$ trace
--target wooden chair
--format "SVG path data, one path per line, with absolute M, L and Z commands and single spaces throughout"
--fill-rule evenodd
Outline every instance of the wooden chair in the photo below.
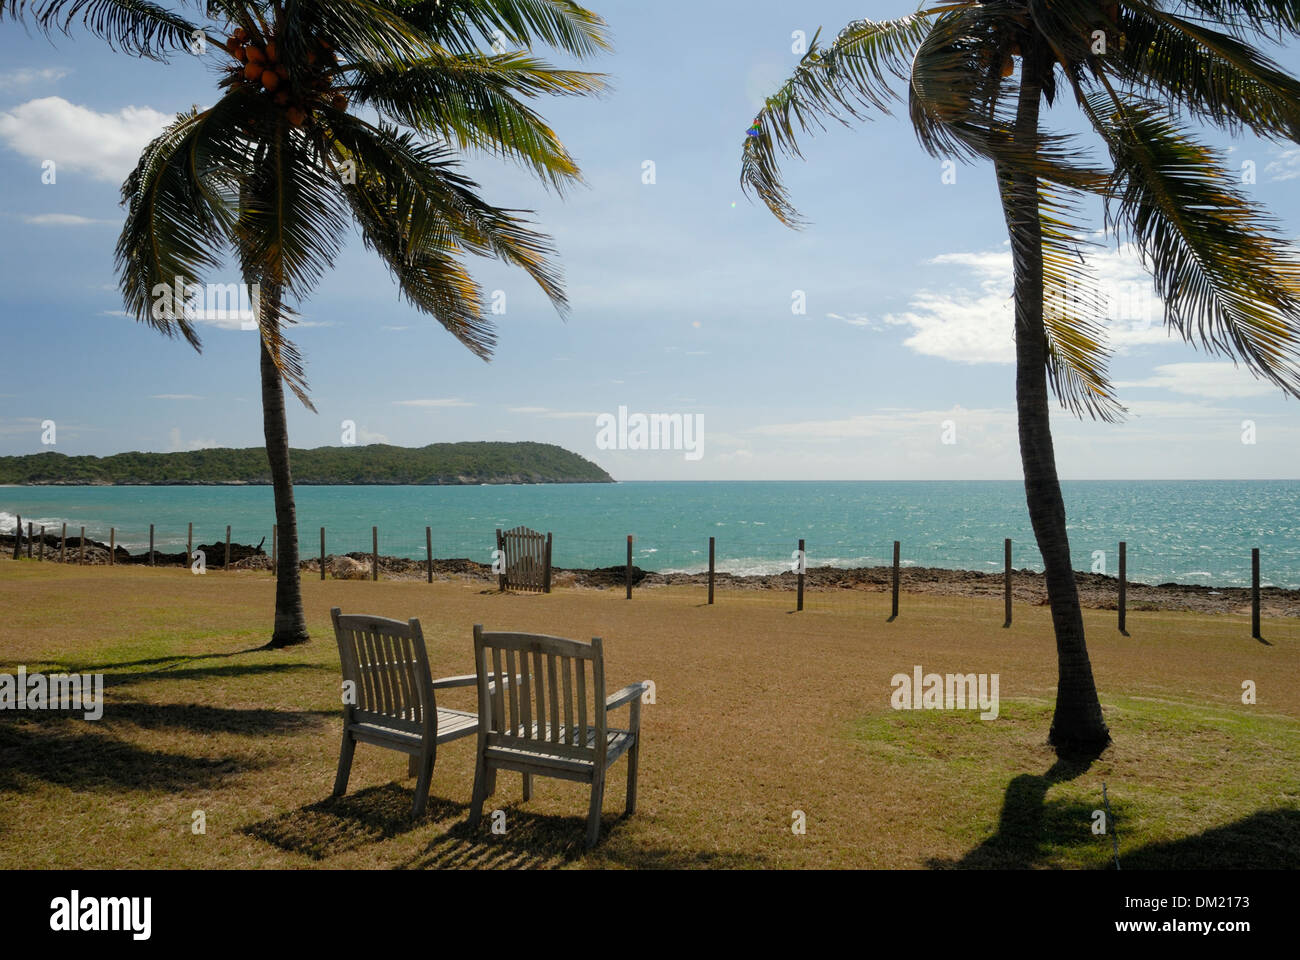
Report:
M 478 828 L 485 798 L 493 792 L 497 769 L 523 773 L 523 800 L 530 800 L 533 774 L 592 784 L 586 838 L 587 849 L 595 845 L 599 835 L 601 811 L 607 770 L 625 751 L 628 755 L 626 814 L 635 812 L 641 697 L 649 688 L 648 682 L 634 683 L 606 698 L 602 641 L 595 637 L 590 644 L 551 636 L 516 633 L 485 633 L 480 625 L 474 625 L 474 643 L 480 722 L 470 828 Z M 607 712 L 630 704 L 628 729 L 608 728 Z M 517 680 L 507 685 L 493 683 L 493 677 L 503 675 Z
M 498 576 L 499 590 L 516 590 L 549 593 L 551 588 L 551 562 L 552 534 L 544 535 L 521 525 L 503 533 L 499 528 L 496 532 L 497 546 L 502 565 Z
M 438 745 L 474 734 L 478 728 L 478 714 L 436 706 L 435 690 L 475 685 L 476 674 L 432 679 L 420 623 L 416 618 L 405 622 L 367 615 L 343 615 L 337 606 L 331 612 L 341 660 L 345 691 L 342 745 L 333 796 L 345 794 L 356 743 L 364 742 L 409 754 L 408 776 L 418 776 L 412 816 L 419 817 L 425 810 Z

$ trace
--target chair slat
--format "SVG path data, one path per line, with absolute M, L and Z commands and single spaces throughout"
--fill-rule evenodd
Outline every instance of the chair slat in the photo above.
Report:
M 513 685 L 513 677 L 506 681 L 502 668 L 501 650 L 496 647 L 492 647 L 492 672 L 497 678 L 495 689 L 492 693 L 491 709 L 492 721 L 491 729 L 495 731 L 503 731 L 507 729 L 504 711 L 504 699 L 503 684 Z
M 556 672 L 556 656 L 550 653 L 547 657 L 547 668 L 549 703 L 549 740 L 553 743 L 558 743 L 560 734 L 559 723 L 558 688 Z
M 585 673 L 585 664 L 583 660 L 576 660 L 578 709 L 578 726 L 579 744 L 585 743 L 587 732 L 587 707 Z
M 509 730 L 512 734 L 517 733 L 520 721 L 519 700 L 519 686 L 521 679 L 516 668 L 515 650 L 507 648 L 506 653 L 507 669 L 510 680 L 508 691 L 508 697 L 510 705 Z
M 569 657 L 561 657 L 564 692 L 564 733 L 570 743 L 576 743 L 573 733 L 573 683 L 571 661 Z M 564 742 L 564 736 L 561 741 Z
M 540 651 L 534 650 L 532 655 L 535 697 L 536 711 L 535 716 L 538 729 L 538 739 L 547 740 L 547 734 L 544 728 L 547 722 L 546 687 L 546 681 L 542 665 L 542 657 Z
M 526 739 L 532 739 L 532 699 L 530 671 L 531 667 L 529 663 L 527 653 L 521 651 L 520 660 L 520 697 L 522 737 Z

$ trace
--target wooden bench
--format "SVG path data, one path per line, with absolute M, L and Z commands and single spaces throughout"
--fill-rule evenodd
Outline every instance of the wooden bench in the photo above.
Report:
M 469 675 L 432 679 L 420 623 L 416 618 L 405 622 L 367 615 L 343 615 L 337 606 L 331 610 L 345 686 L 342 745 L 333 796 L 345 794 L 355 747 L 359 741 L 409 754 L 408 775 L 418 777 L 412 816 L 419 817 L 425 810 L 438 745 L 477 733 L 478 714 L 436 706 L 435 690 L 475 685 L 478 676 Z
M 551 588 L 551 556 L 552 538 L 550 533 L 544 534 L 522 526 L 503 532 L 498 528 L 496 532 L 498 555 L 502 564 L 498 576 L 500 590 L 514 589 L 518 590 L 549 593 Z
M 602 640 L 595 637 L 590 644 L 551 636 L 517 633 L 489 633 L 474 625 L 474 645 L 480 722 L 470 828 L 478 827 L 485 798 L 493 792 L 497 769 L 523 773 L 523 799 L 530 800 L 533 774 L 592 784 L 585 846 L 594 847 L 599 835 L 601 811 L 607 770 L 625 752 L 628 756 L 626 814 L 635 812 L 641 696 L 651 688 L 648 682 L 634 683 L 606 698 Z M 607 712 L 630 704 L 628 728 L 609 728 Z M 517 680 L 507 685 L 493 683 L 494 677 L 503 675 Z

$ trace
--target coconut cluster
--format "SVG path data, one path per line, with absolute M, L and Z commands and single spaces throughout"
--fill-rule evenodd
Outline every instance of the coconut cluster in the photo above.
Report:
M 231 66 L 227 85 L 250 88 L 271 98 L 276 105 L 284 110 L 286 117 L 293 126 L 300 127 L 305 123 L 313 107 L 328 103 L 336 110 L 345 110 L 348 102 L 344 95 L 333 90 L 332 69 L 337 66 L 338 58 L 328 40 L 319 37 L 311 44 L 303 62 L 290 65 L 282 60 L 282 50 L 274 35 L 263 37 L 251 35 L 244 27 L 238 27 L 225 42 L 225 49 L 238 62 Z

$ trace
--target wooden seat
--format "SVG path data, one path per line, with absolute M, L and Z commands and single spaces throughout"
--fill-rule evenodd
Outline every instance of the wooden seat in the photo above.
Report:
M 408 753 L 408 775 L 417 777 L 413 814 L 416 818 L 424 812 L 438 745 L 477 733 L 479 714 L 440 707 L 436 703 L 435 690 L 475 685 L 476 674 L 432 679 L 420 623 L 416 618 L 405 622 L 367 615 L 343 615 L 338 607 L 330 610 L 340 655 L 344 687 L 344 720 L 341 751 L 333 796 L 345 794 L 356 743 L 360 742 Z
M 479 706 L 478 744 L 470 826 L 477 828 L 486 798 L 494 791 L 496 770 L 517 771 L 523 775 L 523 800 L 530 800 L 533 774 L 592 784 L 585 845 L 594 847 L 599 835 L 601 810 L 607 770 L 625 752 L 628 756 L 626 814 L 635 812 L 641 699 L 650 686 L 648 682 L 634 683 L 606 698 L 602 640 L 595 637 L 590 644 L 556 637 L 517 633 L 487 633 L 477 624 L 473 631 Z M 628 728 L 609 728 L 607 712 L 629 704 Z M 492 682 L 498 675 L 514 679 L 509 685 Z

